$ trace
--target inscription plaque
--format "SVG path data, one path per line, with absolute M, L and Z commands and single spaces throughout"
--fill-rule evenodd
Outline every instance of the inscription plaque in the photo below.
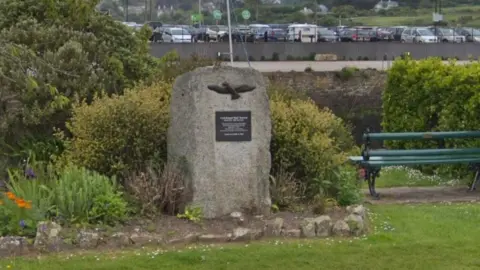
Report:
M 252 141 L 251 122 L 251 111 L 216 111 L 215 114 L 216 138 L 216 141 Z

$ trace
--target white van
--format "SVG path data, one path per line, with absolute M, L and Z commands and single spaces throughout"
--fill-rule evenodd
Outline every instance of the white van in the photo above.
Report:
M 293 25 L 289 25 L 288 29 L 287 40 L 294 42 L 294 41 L 308 43 L 313 42 L 317 42 L 318 34 L 318 27 L 317 25 L 307 24 L 291 24 Z

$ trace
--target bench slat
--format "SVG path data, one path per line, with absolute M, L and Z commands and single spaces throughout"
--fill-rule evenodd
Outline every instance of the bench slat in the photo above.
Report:
M 447 156 L 434 156 L 436 157 L 430 156 L 384 156 L 386 157 L 373 156 L 369 158 L 369 161 L 395 161 L 416 160 L 450 160 L 470 158 L 480 158 L 480 155 L 449 155 Z M 352 156 L 348 159 L 353 162 L 360 162 L 364 161 L 363 157 L 361 156 Z
M 444 155 L 473 155 L 477 154 L 480 155 L 480 148 L 458 148 L 454 149 L 422 149 L 400 150 L 385 150 L 381 149 L 375 150 L 368 150 L 366 154 L 371 157 L 378 156 L 421 156 Z
M 449 164 L 472 163 L 480 163 L 480 157 L 475 158 L 469 158 L 447 159 L 435 159 L 435 158 L 424 160 L 398 160 L 384 161 L 386 160 L 359 161 L 358 164 L 365 165 L 373 167 L 385 167 L 392 166 L 415 165 L 427 165 L 432 164 L 430 165 L 441 164 Z
M 363 134 L 363 139 L 366 140 L 366 139 L 378 141 L 387 140 L 401 140 L 424 139 L 441 139 L 464 138 L 480 138 L 480 131 L 450 131 L 446 132 L 415 132 L 393 133 L 367 133 Z

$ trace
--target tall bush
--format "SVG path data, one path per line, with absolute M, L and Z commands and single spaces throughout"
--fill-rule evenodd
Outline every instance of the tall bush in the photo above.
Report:
M 164 83 L 156 83 L 149 86 L 140 86 L 128 91 L 124 95 L 108 97 L 97 97 L 91 104 L 81 103 L 74 106 L 72 119 L 66 124 L 73 137 L 67 146 L 66 159 L 76 164 L 107 175 L 117 175 L 143 169 L 146 161 L 156 158 L 157 160 L 162 161 L 166 159 L 166 135 L 169 118 L 169 102 L 171 85 Z
M 304 199 L 312 199 L 319 195 L 323 197 L 328 196 L 336 197 L 340 188 L 340 178 L 345 175 L 341 173 L 341 168 L 346 162 L 349 153 L 354 152 L 356 148 L 350 131 L 341 118 L 337 117 L 328 109 L 319 109 L 313 101 L 305 97 L 300 98 L 274 86 L 270 92 L 270 104 L 272 116 L 273 131 L 271 144 L 272 162 L 272 175 L 283 174 L 282 170 L 293 173 L 292 178 L 301 183 Z
M 406 132 L 480 130 L 480 122 L 478 118 L 480 110 L 480 63 L 474 62 L 464 65 L 459 65 L 452 61 L 445 64 L 438 58 L 431 58 L 424 60 L 416 61 L 408 57 L 395 61 L 388 73 L 387 86 L 383 95 L 383 120 L 382 125 L 385 132 Z M 405 149 L 449 147 L 467 147 L 480 146 L 479 140 L 456 140 L 450 139 L 443 142 L 427 140 L 403 141 L 391 141 L 386 143 L 387 147 Z

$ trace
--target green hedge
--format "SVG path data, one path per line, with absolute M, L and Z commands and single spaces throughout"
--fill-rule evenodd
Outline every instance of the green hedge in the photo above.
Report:
M 417 61 L 407 57 L 395 61 L 388 73 L 387 85 L 383 95 L 383 120 L 382 124 L 384 132 L 435 131 L 480 130 L 480 63 L 474 62 L 464 65 L 458 65 L 454 60 L 444 64 L 439 58 L 433 58 Z M 404 149 L 423 148 L 439 148 L 439 143 L 435 141 L 419 141 L 391 141 L 386 143 L 387 147 Z M 465 147 L 480 146 L 479 140 L 446 140 L 445 147 Z

